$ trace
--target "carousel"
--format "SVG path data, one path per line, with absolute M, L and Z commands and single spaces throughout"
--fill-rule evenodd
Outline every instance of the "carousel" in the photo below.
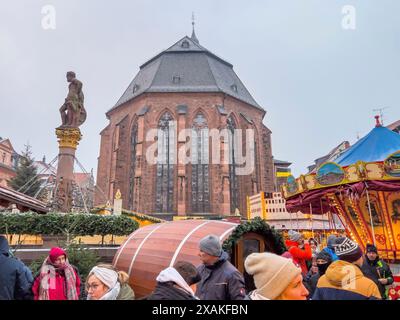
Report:
M 377 115 L 376 126 L 368 134 L 340 155 L 335 161 L 322 164 L 316 171 L 309 174 L 303 175 L 296 179 L 292 176 L 288 177 L 287 183 L 281 188 L 286 201 L 287 211 L 292 212 L 300 211 L 314 215 L 327 214 L 337 216 L 345 228 L 347 234 L 364 249 L 369 242 L 375 244 L 381 257 L 395 263 L 400 263 L 400 135 L 381 125 Z

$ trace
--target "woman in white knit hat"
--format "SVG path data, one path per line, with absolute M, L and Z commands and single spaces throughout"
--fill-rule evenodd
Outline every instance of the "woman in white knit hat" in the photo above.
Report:
M 262 253 L 253 253 L 248 256 L 245 261 L 245 268 L 248 274 L 252 275 L 255 283 L 256 289 L 249 294 L 248 298 L 251 300 L 306 300 L 309 293 L 302 283 L 302 273 L 301 268 L 295 266 L 291 259 L 288 259 L 269 252 L 264 252 Z
M 94 267 L 90 272 L 87 278 L 86 284 L 86 288 L 88 293 L 87 300 L 134 300 L 134 292 L 130 287 L 128 283 L 129 276 L 125 272 L 121 271 L 117 271 L 110 265 L 105 264 L 101 264 Z

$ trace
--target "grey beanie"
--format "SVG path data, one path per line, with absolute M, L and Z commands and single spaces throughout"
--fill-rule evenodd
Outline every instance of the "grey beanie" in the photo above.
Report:
M 207 236 L 200 240 L 199 246 L 201 251 L 202 251 L 212 256 L 220 257 L 222 253 L 222 247 L 218 236 L 214 235 L 207 235 Z
M 290 240 L 293 241 L 297 242 L 303 238 L 303 235 L 300 233 L 293 230 L 289 230 L 288 235 Z

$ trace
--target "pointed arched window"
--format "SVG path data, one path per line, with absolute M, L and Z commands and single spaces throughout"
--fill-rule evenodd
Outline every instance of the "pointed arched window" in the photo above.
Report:
M 193 129 L 192 140 L 192 164 L 191 187 L 191 191 L 192 195 L 191 199 L 192 207 L 192 213 L 205 213 L 210 211 L 210 202 L 209 179 L 209 135 L 207 121 L 203 114 L 199 113 L 194 119 L 192 129 Z
M 130 161 L 129 176 L 129 209 L 135 211 L 137 210 L 137 203 L 138 199 L 136 199 L 136 195 L 137 189 L 135 176 L 136 164 L 136 155 L 138 136 L 138 126 L 136 121 L 133 126 L 132 125 L 130 144 L 131 143 Z
M 174 176 L 175 138 L 175 129 L 172 115 L 168 112 L 165 112 L 158 122 L 158 146 L 156 188 L 156 212 L 162 213 L 173 212 L 173 206 Z
M 237 143 L 235 140 L 235 134 L 236 124 L 232 116 L 229 116 L 227 120 L 227 124 L 229 140 L 229 169 L 230 203 L 230 207 L 231 213 L 235 213 L 236 208 L 239 208 L 239 199 L 238 178 L 236 174 L 236 161 Z

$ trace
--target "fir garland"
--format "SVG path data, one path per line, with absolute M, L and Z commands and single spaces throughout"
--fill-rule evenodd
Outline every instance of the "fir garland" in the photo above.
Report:
M 137 218 L 138 220 L 145 221 L 149 221 L 155 223 L 161 223 L 166 221 L 155 217 L 154 217 L 142 214 L 141 214 L 126 210 L 122 210 L 122 215 L 133 217 Z
M 76 236 L 111 235 L 121 236 L 128 235 L 135 231 L 140 226 L 137 222 L 125 216 L 120 216 L 88 214 L 65 214 L 57 213 L 39 214 L 31 212 L 17 214 L 9 213 L 0 213 L 0 233 L 9 234 L 47 235 L 59 235 L 72 234 Z
M 230 254 L 232 253 L 232 250 L 237 241 L 245 234 L 252 232 L 260 235 L 271 241 L 273 248 L 274 253 L 280 255 L 288 250 L 285 245 L 284 240 L 280 232 L 276 230 L 259 217 L 257 217 L 239 225 L 231 234 L 228 239 L 225 240 L 223 244 L 223 249 Z

